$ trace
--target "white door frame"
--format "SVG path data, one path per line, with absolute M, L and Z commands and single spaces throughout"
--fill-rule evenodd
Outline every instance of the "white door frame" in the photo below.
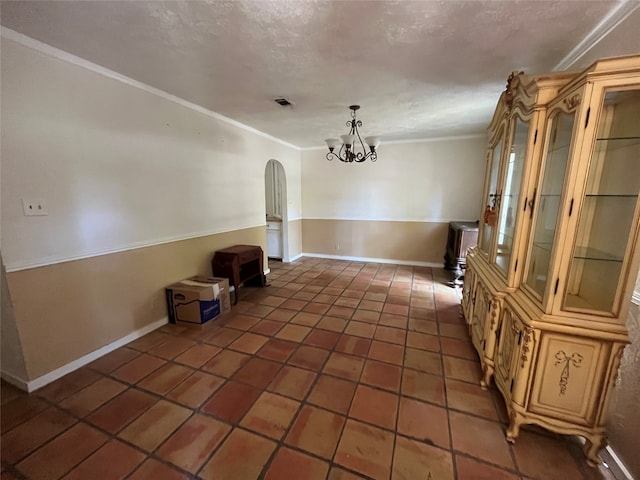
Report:
M 272 164 L 275 168 L 275 174 L 278 180 L 274 186 L 278 191 L 276 195 L 276 199 L 279 199 L 280 209 L 282 220 L 281 238 L 282 244 L 282 261 L 287 263 L 290 262 L 289 245 L 288 218 L 288 210 L 286 174 L 282 163 L 274 159 L 270 159 L 265 166 L 265 186 L 267 179 L 267 172 Z M 265 201 L 267 192 L 265 187 Z M 265 203 L 265 210 L 266 208 L 266 201 Z

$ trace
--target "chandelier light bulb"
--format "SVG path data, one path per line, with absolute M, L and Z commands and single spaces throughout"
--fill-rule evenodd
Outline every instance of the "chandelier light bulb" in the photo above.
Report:
M 354 141 L 355 137 L 355 135 L 350 134 L 340 135 L 343 144 L 348 148 L 350 148 Z
M 325 139 L 325 141 L 331 153 L 333 150 L 341 144 L 340 140 L 333 138 L 327 138 L 329 139 Z
M 367 136 L 369 137 L 365 137 L 365 142 L 370 148 L 374 149 L 378 147 L 381 141 L 379 137 L 375 136 Z

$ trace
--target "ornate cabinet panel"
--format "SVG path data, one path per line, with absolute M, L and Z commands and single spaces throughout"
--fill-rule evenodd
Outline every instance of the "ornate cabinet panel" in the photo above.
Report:
M 475 280 L 473 288 L 472 308 L 468 308 L 464 311 L 467 321 L 472 342 L 481 360 L 483 375 L 481 382 L 481 387 L 486 388 L 494 372 L 494 352 L 496 345 L 496 332 L 504 296 L 504 292 L 496 290 L 493 283 L 484 279 L 474 271 L 472 278 Z M 475 260 L 475 254 L 469 257 L 469 269 L 473 272 Z M 465 284 L 468 282 L 465 277 Z
M 476 274 L 472 267 L 468 265 L 465 271 L 465 281 L 463 285 L 462 298 L 462 306 L 465 319 L 470 319 L 472 318 L 477 282 Z
M 517 360 L 521 354 L 519 352 L 522 341 L 523 322 L 519 319 L 507 305 L 503 310 L 500 319 L 500 327 L 497 333 L 498 342 L 495 354 L 495 382 L 498 387 L 507 401 L 507 406 L 512 398 L 513 386 L 517 371 Z
M 533 380 L 529 408 L 531 412 L 587 425 L 593 421 L 595 403 L 594 396 L 603 394 L 600 385 L 609 347 L 598 340 L 572 335 L 543 332 L 540 339 L 537 367 Z
M 514 298 L 508 297 L 502 310 L 499 341 L 495 357 L 495 382 L 505 400 L 511 421 L 507 430 L 507 440 L 515 442 L 522 424 L 536 424 L 559 433 L 579 435 L 586 439 L 585 451 L 591 464 L 598 463 L 598 451 L 607 443 L 604 428 L 606 408 L 624 348 L 624 336 L 593 335 L 587 330 L 569 327 L 556 327 L 552 324 L 535 323 L 524 311 L 522 306 L 514 304 Z
M 472 342 L 481 357 L 485 357 L 485 332 L 492 302 L 492 296 L 484 284 L 478 283 L 476 288 L 475 303 L 471 322 L 470 323 L 470 330 Z
M 598 450 L 605 444 L 604 413 L 628 334 L 624 325 L 640 261 L 640 55 L 601 60 L 579 74 L 555 74 L 536 77 L 512 74 L 497 106 L 491 125 L 478 249 L 471 249 L 466 257 L 473 272 L 463 305 L 473 344 L 478 352 L 485 374 L 480 385 L 486 386 L 492 376 L 507 405 L 510 417 L 507 439 L 514 442 L 522 424 L 536 424 L 559 433 L 579 435 L 587 439 L 585 451 L 591 464 L 598 463 Z
M 472 317 L 472 321 L 470 323 L 470 329 L 472 341 L 481 355 L 483 354 L 484 349 L 483 347 L 484 333 L 492 299 L 491 294 L 483 283 L 478 283 L 476 287 L 474 306 Z

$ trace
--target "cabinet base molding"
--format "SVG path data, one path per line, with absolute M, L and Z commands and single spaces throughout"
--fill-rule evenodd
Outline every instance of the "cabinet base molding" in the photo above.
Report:
M 537 425 L 546 429 L 560 434 L 577 436 L 582 439 L 583 449 L 589 465 L 594 467 L 603 462 L 597 453 L 607 446 L 607 442 L 604 427 L 590 428 L 586 427 L 582 428 L 574 423 L 566 422 L 548 417 L 532 414 L 522 407 L 512 403 L 511 405 L 507 404 L 510 422 L 506 432 L 506 440 L 510 443 L 514 445 L 519 434 L 521 426 L 526 425 Z

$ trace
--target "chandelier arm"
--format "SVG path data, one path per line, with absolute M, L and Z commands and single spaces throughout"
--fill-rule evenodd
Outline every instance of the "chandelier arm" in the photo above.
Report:
M 375 161 L 374 156 L 371 152 L 368 153 L 363 155 L 362 153 L 358 153 L 355 160 L 356 162 L 361 163 L 365 161 L 370 158 L 373 160 L 371 161 Z
M 360 141 L 361 147 L 364 153 L 361 155 L 366 155 L 367 149 L 361 137 L 357 128 L 355 130 L 355 135 L 356 133 L 359 143 Z M 355 147 L 355 145 L 353 146 Z M 353 149 L 355 150 L 355 148 Z
M 339 160 L 343 162 L 349 162 L 348 153 L 344 151 L 346 150 L 344 144 L 343 144 L 337 154 L 336 153 L 332 154 Z
M 339 151 L 338 152 L 338 158 L 342 161 L 346 161 L 346 156 L 343 152 L 345 151 L 345 146 L 343 143 Z
M 327 152 L 326 156 L 325 156 L 327 160 L 332 161 L 334 158 L 339 160 L 343 162 L 349 162 L 348 158 L 339 155 L 334 152 Z

